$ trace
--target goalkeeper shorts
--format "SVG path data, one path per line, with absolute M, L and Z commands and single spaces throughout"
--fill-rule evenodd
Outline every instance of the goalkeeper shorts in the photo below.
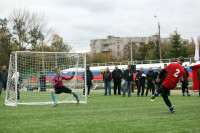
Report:
M 72 90 L 64 86 L 57 88 L 55 88 L 55 92 L 56 94 L 65 93 L 71 93 L 72 91 Z

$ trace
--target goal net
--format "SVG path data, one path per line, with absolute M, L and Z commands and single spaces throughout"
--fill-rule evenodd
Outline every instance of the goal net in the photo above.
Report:
M 82 75 L 86 72 L 86 54 L 80 53 L 55 52 L 42 52 L 20 51 L 11 52 L 9 65 L 8 78 L 6 92 L 5 105 L 11 106 L 24 105 L 36 105 L 53 104 L 53 101 L 51 97 L 51 90 L 54 89 L 52 83 L 52 79 L 55 75 L 54 70 L 55 68 L 59 67 L 61 71 L 61 75 L 66 76 L 66 77 L 71 76 L 74 71 L 75 75 L 73 79 L 67 81 L 63 80 L 63 85 L 71 89 L 72 91 L 76 92 L 78 96 L 81 103 L 87 103 L 87 91 L 83 98 L 83 90 L 85 86 L 86 81 L 82 79 Z M 56 94 L 57 103 L 76 103 L 76 99 L 74 98 L 72 94 L 64 93 Z

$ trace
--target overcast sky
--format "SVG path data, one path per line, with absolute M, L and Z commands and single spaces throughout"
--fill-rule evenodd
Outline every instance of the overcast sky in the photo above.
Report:
M 68 43 L 72 46 L 75 51 L 89 51 L 90 47 L 90 39 L 100 39 L 105 38 L 109 34 L 120 37 L 135 37 L 150 36 L 158 33 L 157 21 L 155 17 L 156 14 L 160 22 L 161 28 L 161 37 L 169 37 L 169 35 L 175 31 L 176 27 L 178 31 L 184 39 L 190 39 L 191 37 L 200 36 L 200 0 L 0 0 L 0 18 L 4 18 L 9 16 L 13 9 L 18 8 L 24 8 L 29 9 L 34 12 L 39 13 L 45 14 L 48 20 L 48 26 L 52 28 L 56 34 L 57 33 L 64 38 L 64 41 Z

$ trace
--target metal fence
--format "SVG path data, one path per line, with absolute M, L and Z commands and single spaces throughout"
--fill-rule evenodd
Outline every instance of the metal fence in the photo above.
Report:
M 135 64 L 133 65 L 142 64 L 149 64 L 164 63 L 168 63 L 177 62 L 178 58 L 174 58 L 170 59 L 165 59 L 159 60 L 161 59 L 153 60 L 137 60 L 130 62 L 132 61 L 117 62 L 112 62 L 98 63 L 94 63 L 88 64 L 86 65 L 92 67 L 101 66 L 109 66 L 120 65 Z M 189 62 L 189 64 L 195 63 L 196 61 L 195 62 L 194 57 L 190 57 L 192 58 L 185 58 L 185 62 Z

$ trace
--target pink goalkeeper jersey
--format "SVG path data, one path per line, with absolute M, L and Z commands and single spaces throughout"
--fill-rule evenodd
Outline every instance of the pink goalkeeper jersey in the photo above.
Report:
M 58 77 L 54 76 L 52 80 L 53 87 L 58 88 L 64 86 L 62 80 L 64 79 L 65 80 L 69 80 L 73 78 L 71 77 L 65 77 L 61 75 L 60 76 L 60 80 L 59 82 Z

